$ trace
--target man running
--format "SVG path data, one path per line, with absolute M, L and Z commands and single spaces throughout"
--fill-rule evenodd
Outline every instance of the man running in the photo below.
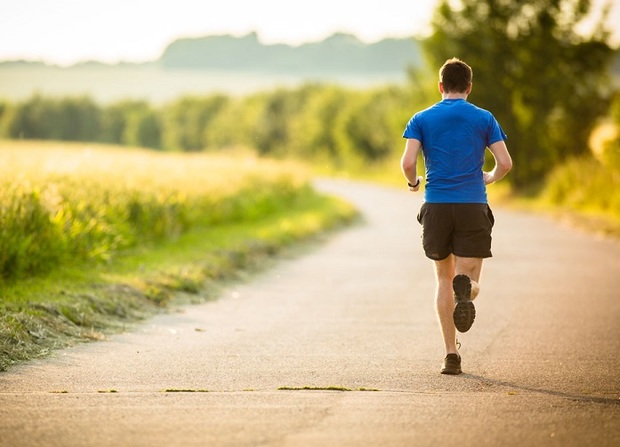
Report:
M 512 160 L 504 141 L 507 137 L 491 113 L 468 102 L 467 98 L 472 89 L 472 69 L 464 62 L 455 57 L 446 61 L 439 71 L 439 90 L 443 99 L 429 108 L 415 114 L 408 123 L 403 135 L 407 140 L 401 163 L 402 171 L 408 182 L 409 191 L 419 191 L 422 177 L 417 177 L 417 160 L 420 149 L 424 157 L 426 183 L 423 203 L 417 218 L 422 226 L 422 243 L 426 256 L 434 261 L 437 285 L 435 303 L 445 347 L 446 356 L 441 369 L 441 374 L 461 374 L 461 359 L 457 347 L 456 331 L 465 332 L 472 326 L 475 316 L 474 300 L 480 291 L 479 283 L 483 259 L 491 256 L 491 234 L 494 218 L 487 201 L 486 186 L 503 178 L 512 169 Z M 482 172 L 487 147 L 495 159 L 495 167 L 489 172 Z

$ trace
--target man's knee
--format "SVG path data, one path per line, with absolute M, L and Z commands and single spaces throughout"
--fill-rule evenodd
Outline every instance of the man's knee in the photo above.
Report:
M 436 275 L 438 281 L 447 280 L 451 281 L 455 274 L 455 261 L 453 255 L 449 255 L 447 258 L 434 262 Z

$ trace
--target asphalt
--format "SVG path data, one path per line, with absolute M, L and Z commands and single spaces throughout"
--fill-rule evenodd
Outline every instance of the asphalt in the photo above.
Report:
M 444 353 L 433 307 L 433 268 L 420 249 L 420 229 L 415 219 L 421 201 L 418 194 L 354 182 L 322 180 L 316 187 L 351 201 L 363 212 L 364 222 L 336 234 L 300 255 L 278 261 L 272 269 L 244 283 L 231 285 L 214 301 L 153 318 L 127 332 L 102 341 L 73 347 L 0 373 L 0 446 L 150 446 L 619 446 L 620 442 L 620 243 L 589 235 L 540 216 L 497 208 L 493 258 L 484 262 L 476 320 L 470 332 L 460 335 L 464 374 L 455 377 L 438 374 Z

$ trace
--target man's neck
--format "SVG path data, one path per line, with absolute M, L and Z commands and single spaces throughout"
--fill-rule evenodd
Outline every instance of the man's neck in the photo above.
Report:
M 468 95 L 467 93 L 448 93 L 444 92 L 442 95 L 442 99 L 467 99 Z

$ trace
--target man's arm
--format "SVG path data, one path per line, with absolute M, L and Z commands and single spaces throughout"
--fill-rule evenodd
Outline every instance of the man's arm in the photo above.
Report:
M 500 180 L 511 170 L 513 163 L 510 155 L 504 141 L 501 140 L 490 145 L 489 149 L 493 155 L 495 160 L 495 166 L 491 172 L 483 172 L 484 180 L 485 184 L 490 184 Z
M 421 142 L 416 139 L 407 139 L 404 153 L 401 159 L 401 170 L 410 185 L 414 185 L 416 186 L 408 188 L 412 191 L 418 191 L 421 183 L 417 176 L 417 160 L 419 152 L 421 148 Z

